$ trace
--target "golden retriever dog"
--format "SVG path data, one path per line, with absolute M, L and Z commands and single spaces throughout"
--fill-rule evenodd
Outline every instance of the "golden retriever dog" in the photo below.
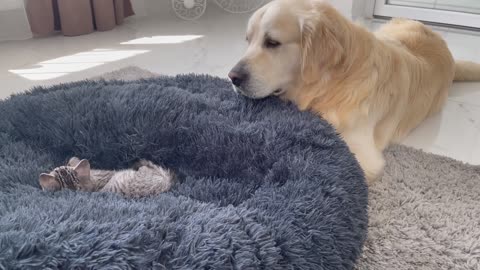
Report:
M 244 56 L 229 74 L 237 92 L 252 98 L 262 98 L 273 95 L 277 95 L 296 104 L 300 110 L 311 110 L 329 121 L 343 137 L 350 149 L 355 155 L 369 182 L 382 175 L 385 161 L 382 152 L 389 144 L 400 141 L 427 117 L 439 111 L 446 100 L 453 80 L 480 80 L 480 65 L 469 62 L 456 62 L 442 38 L 420 22 L 402 19 L 394 19 L 373 33 L 345 18 L 325 1 L 315 0 L 274 0 L 255 12 L 249 21 L 246 36 L 248 48 Z

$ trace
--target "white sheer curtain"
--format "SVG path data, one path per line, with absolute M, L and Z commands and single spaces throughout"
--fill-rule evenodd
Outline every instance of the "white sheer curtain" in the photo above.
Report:
M 29 38 L 32 36 L 24 8 L 24 4 L 23 0 L 0 0 L 0 41 L 11 40 L 20 40 Z

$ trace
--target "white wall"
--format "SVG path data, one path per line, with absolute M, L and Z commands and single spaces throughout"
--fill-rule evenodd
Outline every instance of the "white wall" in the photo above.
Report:
M 31 33 L 27 18 L 24 9 L 23 4 L 23 0 L 0 0 L 0 41 L 11 40 L 18 40 L 27 39 L 31 37 Z
M 328 0 L 328 2 L 329 2 L 341 12 L 344 16 L 351 17 L 352 13 L 353 0 L 352 1 L 348 0 Z
M 132 5 L 136 16 L 146 16 L 147 14 L 147 12 L 145 0 L 132 0 Z
M 345 16 L 349 18 L 355 19 L 367 17 L 372 17 L 374 0 L 327 0 Z
M 345 16 L 349 18 L 356 19 L 367 17 L 372 17 L 373 11 L 373 5 L 375 0 L 326 0 L 341 12 Z M 143 12 L 136 12 L 140 15 L 153 15 L 158 16 L 162 14 L 173 14 L 171 4 L 171 0 L 132 0 L 134 5 L 137 3 L 139 7 L 143 8 Z M 208 5 L 216 5 L 213 0 L 207 0 Z M 272 0 L 264 0 L 267 2 Z
M 22 7 L 23 7 L 23 0 L 1 0 L 0 9 L 0 11 L 5 10 L 9 10 L 18 9 Z
M 155 14 L 156 15 L 164 13 L 171 13 L 171 0 L 132 0 L 135 9 L 136 5 L 141 10 L 144 12 L 136 12 L 142 14 L 151 15 Z M 354 9 L 358 10 L 359 6 L 363 6 L 363 1 L 372 1 L 370 0 L 326 0 L 329 2 L 341 12 L 345 16 L 350 18 L 351 16 L 358 13 Z M 208 0 L 208 5 L 216 5 L 212 0 Z M 265 2 L 268 1 L 270 0 L 265 0 Z

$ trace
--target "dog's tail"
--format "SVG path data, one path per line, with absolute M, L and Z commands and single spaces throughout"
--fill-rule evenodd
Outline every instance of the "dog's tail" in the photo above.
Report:
M 456 60 L 454 81 L 480 81 L 480 64 L 468 61 L 457 61 Z

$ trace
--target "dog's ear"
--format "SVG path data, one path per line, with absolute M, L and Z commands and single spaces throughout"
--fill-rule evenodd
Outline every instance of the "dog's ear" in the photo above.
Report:
M 302 60 L 302 65 L 301 70 L 303 80 L 308 83 L 314 80 L 318 80 L 322 75 L 322 73 L 339 64 L 343 57 L 345 50 L 341 41 L 341 35 L 345 35 L 348 33 L 343 33 L 344 29 L 336 24 L 335 18 L 341 15 L 329 5 L 324 3 L 316 3 L 307 14 L 300 15 L 301 40 Z

